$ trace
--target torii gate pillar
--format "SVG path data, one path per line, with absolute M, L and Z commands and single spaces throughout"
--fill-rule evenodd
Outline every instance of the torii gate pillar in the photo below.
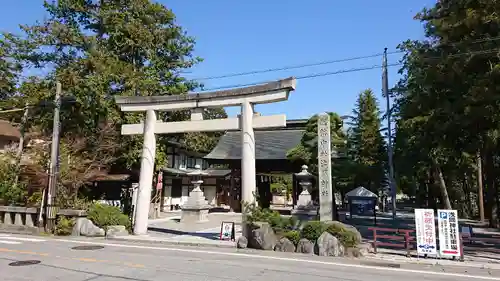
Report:
M 255 149 L 255 139 L 253 125 L 253 118 L 254 112 L 253 107 L 248 101 L 241 104 L 241 129 L 242 141 L 241 174 L 241 194 L 242 196 L 241 201 L 249 203 L 255 203 L 256 181 L 256 172 Z

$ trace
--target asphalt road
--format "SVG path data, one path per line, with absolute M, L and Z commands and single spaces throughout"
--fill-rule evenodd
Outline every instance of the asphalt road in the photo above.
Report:
M 344 281 L 357 280 L 384 281 L 395 280 L 415 281 L 420 280 L 444 280 L 448 281 L 475 280 L 500 280 L 500 272 L 477 268 L 458 267 L 454 268 L 426 267 L 419 265 L 406 265 L 396 269 L 396 265 L 327 257 L 309 257 L 298 254 L 248 251 L 239 252 L 234 249 L 199 248 L 189 247 L 179 248 L 90 240 L 78 240 L 32 237 L 0 234 L 0 280 L 5 281 L 53 281 L 57 280 L 74 281 L 103 281 L 130 280 L 149 281 L 158 280 L 181 281 L 221 281 L 226 280 L 305 281 L 340 280 Z M 86 249 L 76 248 L 82 246 L 92 246 Z

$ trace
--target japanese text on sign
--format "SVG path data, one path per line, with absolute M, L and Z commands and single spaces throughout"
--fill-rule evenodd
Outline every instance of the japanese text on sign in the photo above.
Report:
M 417 249 L 417 253 L 425 255 L 430 254 L 437 254 L 436 238 L 435 223 L 434 210 L 430 209 L 415 209 L 415 221 L 416 229 Z
M 438 210 L 438 217 L 439 237 L 440 255 L 445 256 L 461 256 L 460 243 L 458 219 L 458 215 L 456 210 Z
M 330 116 L 327 114 L 321 114 L 318 118 L 318 167 L 320 202 L 320 220 L 332 220 L 332 201 L 333 199 L 331 177 L 331 148 L 330 125 Z

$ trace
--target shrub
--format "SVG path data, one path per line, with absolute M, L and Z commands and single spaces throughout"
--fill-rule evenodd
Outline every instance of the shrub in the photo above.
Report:
M 64 216 L 59 216 L 55 228 L 55 234 L 58 235 L 62 236 L 66 236 L 71 234 L 75 223 L 74 219 L 68 218 L 67 218 Z
M 277 233 L 281 233 L 296 229 L 298 224 L 297 219 L 293 217 L 286 218 L 281 216 L 279 212 L 268 209 L 264 209 L 253 204 L 246 204 L 245 209 L 248 214 L 246 218 L 247 222 L 252 224 L 256 222 L 265 222 L 269 224 L 273 230 Z
M 301 238 L 300 232 L 296 230 L 292 230 L 284 233 L 283 236 L 284 237 L 288 239 L 296 246 Z
M 329 225 L 328 226 L 326 230 L 328 232 L 339 239 L 342 244 L 346 247 L 354 247 L 360 243 L 362 241 L 359 241 L 357 236 L 356 233 L 340 224 L 341 223 L 333 223 Z
M 129 217 L 121 212 L 121 210 L 117 207 L 112 206 L 103 204 L 96 203 L 91 205 L 88 212 L 88 218 L 97 226 L 102 228 L 107 231 L 108 226 L 117 225 L 122 225 L 129 229 L 130 229 L 131 223 Z
M 326 228 L 324 224 L 322 222 L 318 221 L 308 221 L 303 227 L 300 234 L 301 238 L 303 238 L 307 239 L 312 242 L 315 242 L 321 235 L 325 230 Z

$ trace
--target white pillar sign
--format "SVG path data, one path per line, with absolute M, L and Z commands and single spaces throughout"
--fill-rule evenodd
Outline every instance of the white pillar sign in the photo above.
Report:
M 318 163 L 319 185 L 319 202 L 320 206 L 319 211 L 320 221 L 329 221 L 333 220 L 333 203 L 331 175 L 331 149 L 330 116 L 326 113 L 318 115 Z
M 460 241 L 459 232 L 458 217 L 457 210 L 438 210 L 438 218 L 439 240 L 439 251 L 441 256 L 461 256 Z
M 435 223 L 434 210 L 432 209 L 415 209 L 416 241 L 417 239 L 417 254 L 420 255 L 437 254 Z

